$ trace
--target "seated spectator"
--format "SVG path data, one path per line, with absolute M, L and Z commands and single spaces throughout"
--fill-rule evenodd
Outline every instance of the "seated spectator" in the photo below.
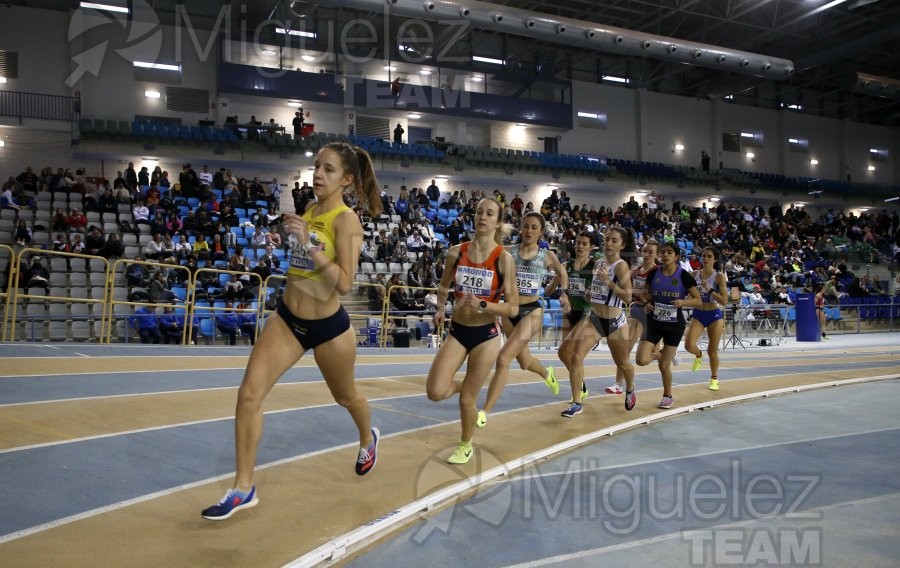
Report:
M 383 310 L 386 290 L 385 274 L 378 273 L 372 282 L 373 286 L 367 286 L 368 292 L 368 307 L 369 311 L 379 313 Z
M 276 310 L 278 305 L 282 300 L 284 293 L 284 288 L 278 286 L 275 290 L 266 300 L 265 305 L 266 310 L 272 311 Z
M 18 211 L 25 209 L 35 209 L 35 200 L 23 193 L 25 192 L 20 190 L 20 196 L 14 195 L 14 189 L 20 186 L 11 175 L 10 181 L 5 184 L 0 195 L 0 209 L 6 209 Z
M 41 262 L 41 257 L 36 256 L 31 258 L 31 262 L 24 276 L 25 288 L 39 287 L 44 288 L 45 293 L 49 294 L 49 281 L 50 275 L 49 271 Z
M 213 261 L 228 261 L 228 253 L 227 248 L 223 242 L 221 237 L 218 233 L 213 236 L 213 241 L 210 247 L 210 253 Z
M 241 246 L 237 246 L 234 251 L 229 260 L 228 270 L 239 272 L 243 272 L 247 271 L 249 262 L 243 253 L 243 249 Z
M 229 281 L 224 284 L 223 291 L 224 298 L 227 303 L 233 304 L 240 301 L 244 298 L 244 287 L 237 274 L 232 274 Z
M 147 344 L 151 343 L 156 344 L 160 344 L 163 338 L 159 328 L 159 322 L 155 308 L 147 306 L 143 306 L 136 309 L 132 316 L 129 317 L 129 323 L 139 334 L 142 343 Z
M 152 239 L 144 246 L 143 253 L 144 257 L 154 260 L 159 260 L 163 251 L 162 244 L 162 237 L 160 233 L 154 233 Z
M 135 233 L 139 233 L 139 228 L 138 226 L 142 224 L 150 226 L 151 225 L 150 218 L 150 210 L 145 204 L 143 200 L 137 200 L 132 210 L 133 216 L 133 224 Z
M 147 270 L 146 265 L 141 264 L 142 258 L 139 256 L 134 259 L 138 262 L 130 263 L 126 269 L 126 280 L 128 287 L 145 287 L 148 282 Z
M 257 322 L 257 313 L 255 312 L 244 312 L 239 315 L 239 319 L 240 323 L 239 327 L 241 334 L 248 337 L 251 346 L 255 345 Z
M 125 250 L 124 245 L 120 239 L 118 233 L 113 232 L 108 234 L 106 241 L 100 255 L 109 260 L 112 260 L 124 257 Z
M 70 231 L 84 232 L 85 229 L 88 223 L 86 216 L 76 208 L 72 207 L 70 214 L 66 218 L 66 223 Z
M 51 250 L 58 252 L 70 252 L 70 246 L 65 234 L 61 233 L 57 234 L 51 246 Z
M 198 237 L 195 241 L 192 248 L 192 253 L 197 259 L 205 261 L 209 260 L 210 252 L 210 248 L 208 242 L 203 237 Z
M 29 246 L 33 240 L 33 236 L 32 229 L 29 227 L 24 219 L 19 219 L 16 225 L 16 228 L 14 234 L 14 244 L 24 246 Z
M 100 213 L 100 218 L 101 222 L 104 222 L 104 217 L 111 214 L 115 216 L 115 222 L 119 224 L 120 218 L 117 201 L 111 189 L 106 189 L 98 199 L 98 209 Z
M 268 261 L 270 269 L 273 274 L 283 274 L 285 273 L 284 269 L 280 266 L 281 261 L 274 253 L 274 249 L 272 245 L 267 245 L 264 253 L 260 258 L 260 260 L 265 259 Z
M 425 243 L 418 230 L 413 230 L 412 234 L 407 238 L 407 248 L 409 251 L 418 253 L 422 251 L 425 247 Z
M 862 279 L 854 277 L 851 282 L 847 288 L 847 292 L 851 298 L 867 297 L 869 294 L 862 284 Z
M 157 304 L 167 303 L 175 299 L 174 293 L 168 288 L 168 284 L 166 274 L 163 270 L 159 270 L 151 281 L 148 288 L 148 293 L 150 297 L 150 301 Z
M 91 226 L 85 239 L 85 254 L 96 256 L 100 256 L 105 246 L 106 241 L 99 228 L 95 226 Z
M 239 314 L 235 312 L 230 311 L 223 313 L 217 313 L 215 316 L 216 327 L 221 333 L 229 338 L 229 344 L 233 346 L 236 345 L 236 339 L 241 326 L 241 319 Z
M 164 344 L 174 343 L 179 344 L 183 338 L 187 320 L 184 309 L 179 313 L 175 313 L 175 308 L 170 305 L 164 308 L 164 314 L 159 317 L 159 327 L 164 339 Z M 199 331 L 199 320 L 195 314 L 192 319 L 193 323 L 190 332 L 190 336 L 189 345 L 195 345 Z
M 58 207 L 55 211 L 51 219 L 51 229 L 54 231 L 67 231 L 69 228 L 67 221 L 67 216 L 62 208 Z
M 81 233 L 73 233 L 71 236 L 71 241 L 69 247 L 71 253 L 80 254 L 85 254 L 86 247 L 83 241 Z

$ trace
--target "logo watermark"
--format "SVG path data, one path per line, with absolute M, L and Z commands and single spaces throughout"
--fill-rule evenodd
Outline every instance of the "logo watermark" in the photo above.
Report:
M 497 467 L 506 468 L 496 457 L 476 446 L 479 459 L 474 475 L 466 477 L 471 470 L 444 463 L 449 450 L 435 455 L 420 468 L 416 489 L 417 496 L 431 494 L 453 483 L 465 482 L 464 489 L 472 492 L 469 498 L 465 494 L 447 510 L 431 516 L 412 538 L 420 544 L 436 533 L 450 534 L 453 524 L 463 518 L 494 527 L 511 520 L 541 522 L 588 522 L 592 529 L 599 527 L 614 541 L 643 534 L 649 530 L 680 536 L 686 545 L 691 564 L 752 564 L 763 561 L 773 565 L 821 565 L 823 528 L 815 526 L 823 520 L 822 511 L 808 509 L 807 504 L 822 480 L 821 475 L 813 473 L 778 474 L 764 471 L 748 471 L 739 458 L 731 458 L 724 467 L 715 470 L 689 473 L 678 471 L 662 473 L 635 466 L 630 469 L 604 467 L 598 458 L 573 458 L 555 461 L 551 471 L 548 467 L 527 469 L 515 477 L 495 476 Z M 735 525 L 753 524 L 764 520 L 767 528 L 735 528 Z

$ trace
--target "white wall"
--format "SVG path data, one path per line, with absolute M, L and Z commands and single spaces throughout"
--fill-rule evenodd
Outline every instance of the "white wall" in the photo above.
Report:
M 27 92 L 68 96 L 73 94 L 64 82 L 70 73 L 68 56 L 67 29 L 70 15 L 66 12 L 30 9 L 0 3 L 0 49 L 19 52 L 19 77 L 0 86 L 0 90 Z

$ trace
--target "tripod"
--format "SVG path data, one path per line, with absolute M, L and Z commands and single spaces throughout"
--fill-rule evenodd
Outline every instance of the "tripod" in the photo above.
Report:
M 730 338 L 724 343 L 723 349 L 731 348 L 736 349 L 739 345 L 741 349 L 746 349 L 745 341 L 738 336 L 736 332 L 737 306 L 732 304 L 731 308 L 732 320 L 732 333 Z

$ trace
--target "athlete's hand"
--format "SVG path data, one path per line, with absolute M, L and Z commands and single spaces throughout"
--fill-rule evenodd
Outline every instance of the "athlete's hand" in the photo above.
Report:
M 287 213 L 283 215 L 283 225 L 286 232 L 295 236 L 300 245 L 306 245 L 309 241 L 309 235 L 308 224 L 297 215 L 292 213 Z

